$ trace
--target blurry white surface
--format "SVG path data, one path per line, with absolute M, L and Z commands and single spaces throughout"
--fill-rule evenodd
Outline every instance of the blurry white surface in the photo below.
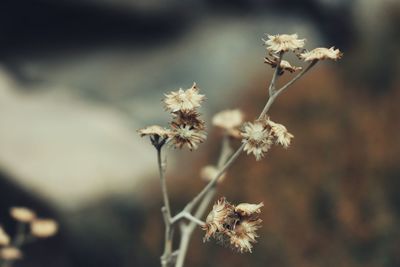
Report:
M 140 186 L 139 179 L 156 168 L 151 152 L 151 146 L 139 138 L 135 132 L 134 127 L 123 114 L 111 108 L 85 102 L 71 95 L 66 94 L 67 90 L 47 90 L 31 93 L 17 90 L 17 86 L 4 71 L 0 71 L 0 166 L 9 173 L 24 187 L 38 192 L 65 207 L 72 207 L 87 201 L 91 201 L 105 193 L 135 191 L 135 186 Z

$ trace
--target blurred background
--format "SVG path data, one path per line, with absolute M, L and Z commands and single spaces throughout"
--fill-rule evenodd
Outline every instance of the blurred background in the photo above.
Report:
M 306 48 L 337 46 L 345 54 L 339 62 L 322 62 L 278 99 L 270 111 L 271 120 L 284 124 L 295 137 L 291 149 L 273 148 L 261 162 L 242 154 L 217 193 L 233 202 L 265 202 L 262 217 L 264 222 L 253 254 L 237 254 L 212 242 L 202 243 L 202 230 L 196 230 L 186 261 L 186 266 L 277 266 L 282 267 L 335 266 L 400 266 L 400 169 L 399 165 L 400 97 L 400 3 L 395 0 L 303 0 L 200 0 L 196 1 L 160 0 L 74 0 L 67 1 L 35 0 L 3 0 L 0 4 L 0 222 L 11 235 L 15 232 L 15 224 L 9 217 L 10 206 L 28 206 L 43 216 L 56 218 L 60 224 L 60 233 L 55 237 L 24 247 L 25 257 L 14 266 L 101 267 L 158 266 L 163 243 L 163 225 L 160 210 L 161 202 L 155 152 L 148 140 L 138 137 L 136 129 L 152 124 L 166 125 L 169 118 L 161 104 L 163 94 L 181 87 L 189 88 L 195 80 L 207 99 L 201 111 L 208 122 L 217 111 L 228 108 L 240 108 L 245 112 L 247 121 L 254 119 L 264 104 L 272 70 L 262 62 L 266 52 L 261 40 L 265 34 L 296 33 L 307 39 Z M 169 150 L 167 175 L 173 210 L 177 211 L 205 185 L 198 175 L 202 166 L 216 162 L 221 134 L 209 125 L 209 139 L 195 152 Z M 280 82 L 290 79 L 286 74 Z

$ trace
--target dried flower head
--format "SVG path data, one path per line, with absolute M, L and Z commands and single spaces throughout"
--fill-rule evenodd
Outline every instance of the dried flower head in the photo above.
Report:
M 184 125 L 186 126 L 181 126 L 174 128 L 173 129 L 173 143 L 176 148 L 180 148 L 180 149 L 185 146 L 187 146 L 190 150 L 194 150 L 198 148 L 198 144 L 203 142 L 206 140 L 207 136 L 206 132 L 202 130 L 198 130 L 189 125 Z
M 333 47 L 329 48 L 316 48 L 310 51 L 306 51 L 300 54 L 300 58 L 306 61 L 322 60 L 327 59 L 335 60 L 335 61 L 341 58 L 343 54 L 339 49 L 336 49 Z
M 261 207 L 265 206 L 264 205 L 262 202 L 258 204 L 256 204 L 242 203 L 236 206 L 235 211 L 236 212 L 242 216 L 249 216 L 253 214 L 257 213 L 257 214 L 261 212 Z
M 164 105 L 165 103 L 165 108 L 171 112 L 184 111 L 188 111 L 193 110 L 199 107 L 206 96 L 199 94 L 199 90 L 196 86 L 196 83 L 193 83 L 192 87 L 186 90 L 180 89 L 174 92 L 170 92 L 170 94 L 165 94 Z
M 277 123 L 274 122 L 268 119 L 268 123 L 271 128 L 271 132 L 274 137 L 275 137 L 275 141 L 276 143 L 281 145 L 285 148 L 288 148 L 291 142 L 291 140 L 294 136 L 290 133 L 289 133 L 284 125 Z
M 257 242 L 256 239 L 258 236 L 255 232 L 261 227 L 262 219 L 249 220 L 245 219 L 237 223 L 236 227 L 232 230 L 227 232 L 227 233 L 230 238 L 230 242 L 231 246 L 239 252 L 243 253 L 244 252 L 252 252 L 253 243 Z
M 167 129 L 157 125 L 153 125 L 137 130 L 141 137 L 146 136 L 156 136 L 164 138 L 167 138 L 171 136 L 172 135 L 172 131 L 169 129 Z
M 296 34 L 284 34 L 278 35 L 280 34 L 276 35 L 268 35 L 268 40 L 263 40 L 267 46 L 267 49 L 272 52 L 277 53 L 289 51 L 291 51 L 302 48 L 304 46 L 305 40 L 306 39 L 298 39 L 298 35 Z
M 219 172 L 218 168 L 209 164 L 201 169 L 200 175 L 202 179 L 206 181 L 210 181 L 216 177 Z M 225 179 L 226 173 L 223 173 L 218 179 L 218 183 L 221 182 Z
M 198 130 L 204 130 L 205 128 L 205 124 L 204 120 L 200 119 L 200 115 L 196 110 L 193 110 L 189 111 L 180 111 L 173 113 L 174 117 L 173 121 L 171 123 L 172 127 L 179 128 L 177 127 L 184 126 L 190 126 L 195 129 Z
M 284 73 L 284 71 L 288 71 L 292 73 L 298 71 L 302 69 L 302 67 L 292 66 L 289 62 L 285 60 L 281 60 L 280 67 L 280 71 L 279 73 L 280 75 Z M 277 68 L 276 67 L 278 63 L 278 58 L 274 56 L 270 57 L 266 57 L 264 62 L 269 65 L 273 68 Z
M 32 221 L 30 226 L 32 235 L 39 238 L 45 238 L 50 237 L 56 234 L 58 230 L 58 226 L 57 222 L 51 219 L 37 219 L 33 221 Z
M 8 261 L 21 259 L 22 257 L 22 253 L 18 248 L 9 246 L 11 247 L 5 247 L 0 249 L 0 259 L 6 260 Z
M 3 246 L 9 245 L 10 241 L 10 237 L 9 236 L 5 231 L 3 228 L 3 227 L 0 226 L 0 245 Z
M 253 153 L 257 161 L 261 159 L 264 155 L 264 153 L 268 151 L 273 143 L 272 140 L 272 136 L 270 132 L 266 127 L 265 123 L 259 121 L 254 122 L 256 123 L 247 123 L 244 127 L 242 134 L 243 139 L 242 141 L 245 145 L 244 150 L 248 154 Z
M 243 122 L 244 115 L 243 114 L 239 109 L 234 109 L 230 110 L 224 110 L 214 115 L 212 122 L 213 125 L 227 130 L 233 129 L 239 127 Z
M 220 198 L 213 206 L 212 210 L 207 216 L 205 225 L 202 227 L 206 232 L 204 239 L 204 241 L 208 241 L 210 237 L 214 236 L 218 232 L 224 232 L 228 224 L 232 224 L 236 220 L 234 212 L 234 206 L 227 202 L 225 198 Z
M 11 217 L 18 221 L 26 223 L 30 222 L 36 218 L 36 216 L 35 212 L 28 208 L 24 207 L 13 207 L 10 209 L 10 213 Z
M 225 200 L 225 198 L 220 198 L 214 206 L 212 210 L 207 217 L 205 226 L 202 227 L 206 232 L 204 239 L 204 241 L 208 241 L 212 236 L 220 244 L 229 245 L 234 249 L 240 252 L 251 252 L 252 248 L 252 243 L 256 242 L 256 236 L 257 238 L 256 230 L 260 228 L 262 220 L 259 217 L 260 209 L 263 205 L 262 203 L 258 204 L 252 204 L 244 203 L 240 204 L 236 207 Z

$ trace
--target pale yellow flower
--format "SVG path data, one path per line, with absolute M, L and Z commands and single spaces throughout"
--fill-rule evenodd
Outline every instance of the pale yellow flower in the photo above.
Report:
M 0 245 L 3 246 L 9 245 L 10 241 L 10 237 L 9 236 L 5 231 L 3 228 L 3 227 L 0 226 Z
M 258 162 L 270 148 L 272 144 L 272 137 L 270 133 L 263 123 L 256 121 L 258 122 L 252 123 L 247 123 L 244 127 L 242 134 L 243 140 L 241 142 L 245 144 L 244 149 L 248 154 L 253 153 Z
M 165 108 L 171 112 L 184 111 L 190 111 L 195 109 L 201 106 L 201 102 L 205 99 L 204 95 L 199 94 L 199 90 L 196 86 L 196 83 L 194 83 L 191 88 L 186 90 L 180 89 L 174 92 L 170 92 L 170 94 L 165 94 L 164 105 L 165 103 Z
M 316 48 L 310 51 L 307 51 L 300 54 L 300 58 L 306 61 L 322 60 L 327 59 L 335 60 L 335 61 L 341 58 L 343 54 L 339 49 L 336 49 L 333 47 L 329 48 Z
M 30 222 L 36 218 L 36 216 L 35 212 L 28 208 L 24 207 L 13 207 L 10 209 L 10 213 L 11 217 L 18 221 L 26 223 Z
M 32 235 L 39 238 L 45 238 L 50 237 L 56 234 L 58 230 L 58 223 L 55 221 L 51 219 L 37 219 L 33 221 L 32 221 L 30 226 Z
M 239 109 L 233 109 L 231 110 L 224 110 L 214 115 L 212 119 L 212 124 L 215 126 L 228 130 L 236 128 L 240 126 L 243 122 L 244 115 L 243 114 Z
M 263 40 L 267 46 L 267 49 L 272 52 L 277 53 L 289 51 L 291 51 L 302 48 L 304 46 L 305 40 L 306 39 L 298 39 L 298 35 L 296 34 L 284 34 L 278 35 L 280 34 L 276 35 L 268 35 L 268 40 Z
M 218 168 L 209 164 L 201 169 L 200 176 L 203 180 L 207 181 L 211 181 L 219 172 Z M 224 173 L 218 178 L 218 182 L 221 182 L 225 179 L 226 173 Z
M 276 143 L 281 145 L 285 148 L 288 148 L 291 142 L 291 140 L 294 136 L 290 133 L 289 133 L 284 125 L 277 123 L 274 122 L 268 119 L 268 123 L 271 128 L 271 132 L 274 137 L 275 137 L 275 141 Z
M 261 211 L 261 207 L 265 206 L 264 205 L 262 202 L 258 204 L 241 203 L 235 207 L 235 212 L 239 213 L 242 216 L 249 216 L 255 213 L 260 213 Z
M 153 125 L 151 126 L 150 126 L 137 130 L 141 137 L 146 136 L 157 136 L 165 138 L 169 137 L 172 135 L 172 131 L 169 129 L 167 129 L 157 125 Z
M 9 246 L 11 247 L 5 247 L 0 249 L 0 259 L 6 260 L 8 261 L 21 259 L 22 257 L 22 253 L 18 248 Z
M 206 132 L 202 130 L 198 130 L 189 125 L 185 125 L 187 126 L 180 126 L 176 128 L 173 129 L 173 143 L 176 148 L 181 148 L 185 146 L 187 146 L 190 150 L 194 150 L 198 148 L 198 145 L 206 140 L 207 136 Z

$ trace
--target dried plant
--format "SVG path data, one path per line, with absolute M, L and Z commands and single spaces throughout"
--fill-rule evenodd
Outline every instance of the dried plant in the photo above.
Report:
M 34 242 L 38 239 L 48 238 L 55 235 L 58 230 L 58 223 L 52 219 L 39 219 L 34 211 L 25 207 L 12 207 L 10 210 L 10 215 L 17 223 L 17 230 L 15 235 L 12 239 L 0 225 L 0 267 L 11 267 L 15 261 L 23 258 L 22 247 L 26 244 Z
M 165 95 L 164 103 L 166 111 L 170 113 L 172 118 L 168 128 L 155 125 L 138 130 L 141 136 L 149 136 L 152 144 L 156 148 L 163 201 L 162 213 L 165 225 L 165 234 L 164 251 L 161 257 L 161 263 L 163 267 L 175 265 L 177 267 L 183 267 L 192 234 L 197 224 L 205 231 L 204 241 L 214 238 L 220 244 L 231 247 L 235 251 L 242 252 L 252 252 L 253 244 L 258 236 L 256 232 L 261 226 L 262 221 L 259 217 L 263 203 L 255 204 L 242 203 L 236 206 L 230 203 L 223 197 L 216 202 L 204 222 L 202 219 L 209 205 L 215 196 L 217 185 L 224 180 L 228 169 L 243 151 L 254 155 L 257 161 L 262 159 L 272 145 L 280 145 L 284 148 L 288 148 L 294 136 L 281 124 L 272 121 L 267 114 L 274 101 L 290 86 L 297 81 L 320 61 L 326 59 L 337 60 L 341 58 L 342 54 L 338 49 L 330 48 L 316 48 L 310 51 L 304 51 L 305 39 L 299 39 L 297 34 L 267 35 L 268 40 L 263 40 L 266 46 L 267 52 L 266 63 L 275 69 L 268 90 L 268 97 L 265 105 L 257 119 L 251 122 L 243 122 L 244 114 L 239 110 L 228 110 L 222 111 L 214 116 L 212 124 L 223 130 L 222 148 L 217 164 L 205 166 L 201 172 L 201 177 L 209 182 L 204 188 L 176 214 L 172 216 L 165 176 L 166 167 L 161 152 L 164 147 L 187 148 L 192 151 L 207 139 L 204 122 L 200 117 L 198 110 L 206 97 L 199 93 L 199 89 L 195 83 L 187 90 L 180 89 Z M 287 53 L 293 53 L 309 65 L 303 67 L 297 67 L 282 58 Z M 282 87 L 276 87 L 277 79 L 286 72 L 300 72 Z M 174 230 L 179 223 L 180 229 L 180 240 L 178 249 L 173 247 Z M 234 151 L 231 145 L 232 139 L 241 139 L 241 145 Z

